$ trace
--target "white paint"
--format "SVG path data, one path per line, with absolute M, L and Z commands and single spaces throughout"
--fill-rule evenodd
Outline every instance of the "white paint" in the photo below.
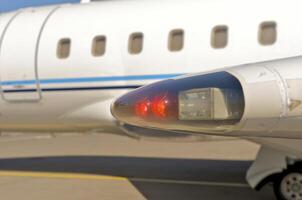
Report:
M 63 5 L 50 16 L 41 33 L 41 37 L 37 46 L 37 32 L 30 34 L 34 30 L 41 30 L 42 23 L 53 7 L 39 8 L 32 8 L 19 11 L 21 16 L 11 19 L 16 13 L 9 13 L 1 16 L 0 25 L 0 33 L 4 31 L 8 21 L 12 21 L 2 39 L 0 62 L 1 77 L 2 81 L 24 80 L 35 79 L 33 62 L 36 58 L 38 86 L 43 90 L 51 88 L 98 87 L 140 85 L 150 83 L 160 79 L 146 80 L 128 80 L 97 82 L 66 82 L 46 83 L 42 80 L 56 79 L 102 77 L 110 77 L 134 75 L 150 75 L 201 72 L 251 62 L 255 62 L 298 55 L 302 53 L 302 28 L 293 22 L 302 15 L 299 9 L 302 3 L 298 0 L 294 0 L 289 4 L 285 2 L 269 0 L 264 2 L 259 0 L 244 2 L 237 0 L 224 1 L 220 0 L 203 1 L 193 0 L 186 1 L 178 0 L 157 0 L 153 1 L 145 0 L 98 1 L 84 4 Z M 106 117 L 98 107 L 89 110 L 92 116 L 99 116 L 92 121 L 86 120 L 79 121 L 79 111 L 93 104 L 98 105 L 122 94 L 128 90 L 96 90 L 82 91 L 71 91 L 41 92 L 41 100 L 36 93 L 5 93 L 3 96 L 8 98 L 0 100 L 0 130 L 12 131 L 16 130 L 37 131 L 74 131 L 81 127 L 80 131 L 88 131 L 101 128 L 103 124 L 113 120 L 109 112 L 109 105 Z M 278 25 L 278 40 L 273 46 L 262 46 L 257 42 L 258 26 L 264 21 L 275 21 Z M 224 24 L 229 27 L 229 35 L 228 46 L 224 49 L 213 49 L 210 44 L 211 31 L 214 26 Z M 185 32 L 185 45 L 182 51 L 173 53 L 168 51 L 167 44 L 169 31 L 181 27 Z M 144 32 L 144 47 L 142 53 L 138 55 L 131 55 L 127 52 L 129 35 L 134 32 Z M 107 39 L 106 54 L 102 57 L 92 57 L 91 52 L 92 39 L 98 35 L 105 35 Z M 57 43 L 62 38 L 70 38 L 72 42 L 70 57 L 63 60 L 56 58 Z M 2 89 L 34 89 L 35 85 L 22 84 L 2 85 Z M 23 100 L 39 98 L 37 103 L 28 103 Z M 77 117 L 65 118 L 69 113 L 76 113 Z M 19 100 L 17 104 L 6 100 Z M 38 58 L 33 57 L 36 49 Z M 25 24 L 24 19 L 32 22 Z M 82 119 L 90 114 L 86 112 Z M 5 42 L 9 37 L 11 42 Z

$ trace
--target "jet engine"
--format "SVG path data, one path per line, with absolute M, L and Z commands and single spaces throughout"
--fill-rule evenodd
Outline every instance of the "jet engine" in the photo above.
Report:
M 111 112 L 120 121 L 124 123 L 140 127 L 156 129 L 175 132 L 185 132 L 195 134 L 210 134 L 226 136 L 257 137 L 271 137 L 282 138 L 301 139 L 302 119 L 302 57 L 285 59 L 226 68 L 222 70 L 198 74 L 188 75 L 162 81 L 145 86 L 131 92 L 117 99 L 112 105 Z

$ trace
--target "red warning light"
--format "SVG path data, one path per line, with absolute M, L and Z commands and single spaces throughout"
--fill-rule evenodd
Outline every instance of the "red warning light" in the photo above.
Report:
M 146 99 L 141 101 L 140 100 L 137 104 L 136 102 L 135 109 L 136 115 L 140 117 L 146 117 L 148 115 L 150 107 L 150 101 Z
M 164 118 L 167 117 L 167 107 L 169 102 L 166 95 L 162 95 L 164 96 L 156 96 L 152 102 L 152 111 L 155 116 L 160 118 Z

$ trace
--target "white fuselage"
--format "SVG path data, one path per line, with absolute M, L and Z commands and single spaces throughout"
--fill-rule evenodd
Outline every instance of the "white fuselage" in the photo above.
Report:
M 11 131 L 19 130 L 26 131 L 85 131 L 101 129 L 112 125 L 113 119 L 110 113 L 110 105 L 113 99 L 129 90 L 157 80 L 175 76 L 179 74 L 199 72 L 246 63 L 296 56 L 302 54 L 302 25 L 300 21 L 302 14 L 300 10 L 302 4 L 299 0 L 285 1 L 261 0 L 249 1 L 231 0 L 227 1 L 219 0 L 125 0 L 117 0 L 75 5 L 66 5 L 27 9 L 1 15 L 0 20 L 0 69 L 1 87 L 0 110 L 0 130 Z M 260 24 L 273 22 L 276 26 L 276 41 L 269 45 L 259 44 Z M 213 38 L 213 29 L 218 26 L 227 27 L 227 44 L 221 48 L 216 48 L 211 45 Z M 183 42 L 183 48 L 179 51 L 170 51 L 168 47 L 168 35 L 173 30 L 182 30 Z M 129 36 L 134 33 L 140 33 L 143 37 L 143 45 L 140 53 L 136 54 L 129 53 Z M 105 53 L 100 56 L 92 56 L 93 39 L 97 36 L 105 38 Z M 67 57 L 58 59 L 58 46 L 62 38 L 69 41 L 62 48 L 69 49 Z

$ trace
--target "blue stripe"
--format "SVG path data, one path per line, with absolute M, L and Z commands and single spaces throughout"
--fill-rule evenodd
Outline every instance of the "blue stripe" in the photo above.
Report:
M 122 76 L 102 77 L 94 77 L 76 78 L 72 78 L 52 79 L 45 79 L 39 80 L 40 84 L 52 84 L 71 83 L 81 83 L 98 82 L 119 81 L 129 81 L 144 80 L 148 80 L 165 79 L 175 77 L 183 74 L 159 74 L 157 75 L 140 75 Z M 36 84 L 36 80 L 26 80 L 22 81 L 4 81 L 0 83 L 5 86 L 20 85 L 31 85 Z
M 126 86 L 113 86 L 95 87 L 86 87 L 68 88 L 48 88 L 40 89 L 44 92 L 48 92 L 63 91 L 80 91 L 97 90 L 113 90 L 130 89 L 135 89 L 139 87 L 141 87 L 141 85 L 130 85 Z M 21 89 L 19 90 L 5 90 L 2 92 L 7 93 L 24 93 L 37 92 L 37 89 Z

